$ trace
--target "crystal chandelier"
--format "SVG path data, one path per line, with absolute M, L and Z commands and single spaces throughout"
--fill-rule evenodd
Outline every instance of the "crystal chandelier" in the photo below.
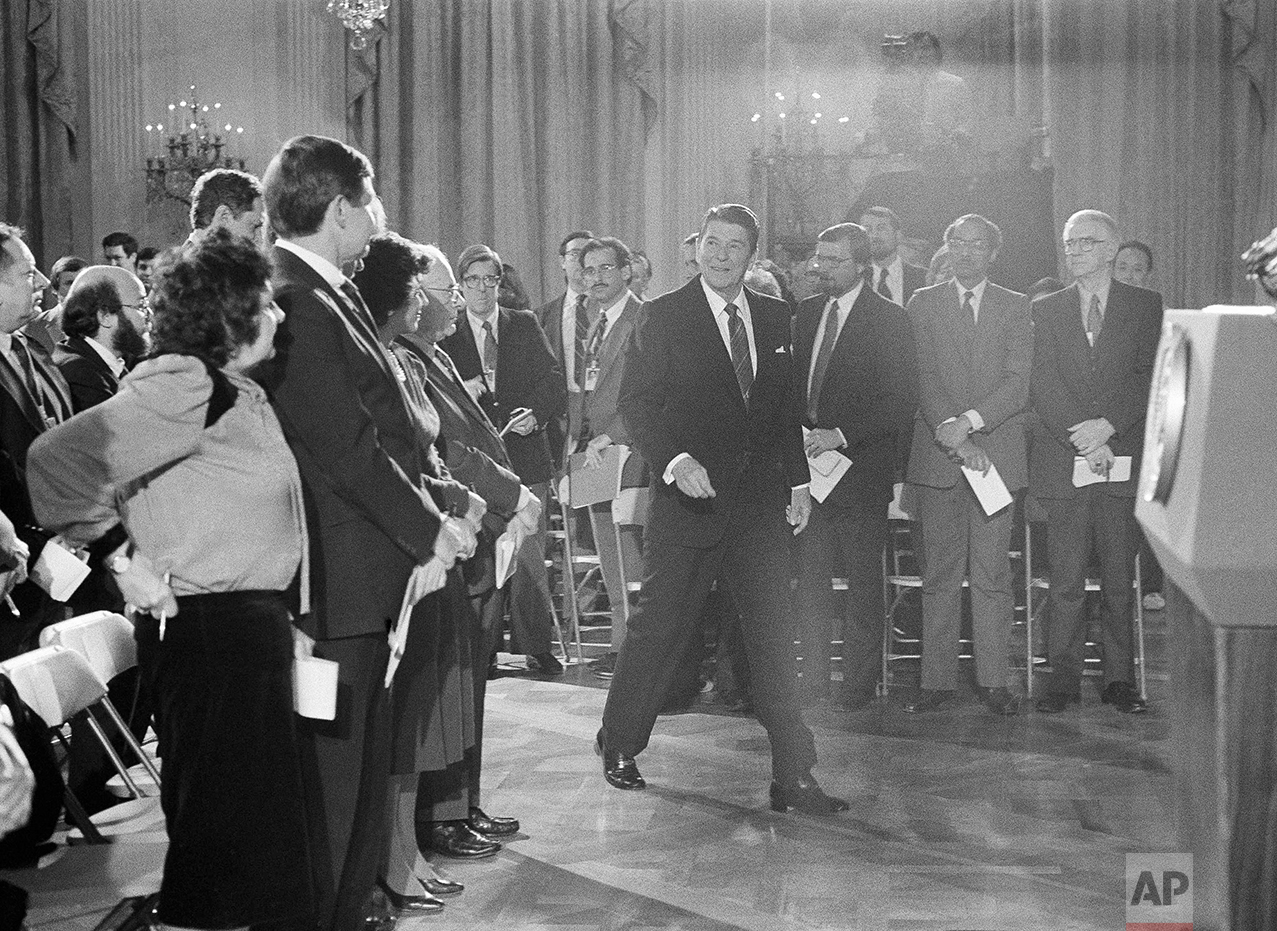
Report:
M 329 12 L 336 14 L 345 28 L 351 31 L 350 47 L 357 51 L 363 50 L 368 45 L 368 37 L 378 22 L 384 19 L 389 7 L 389 0 L 329 0 L 327 8 Z
M 163 123 L 146 124 L 148 139 L 155 133 L 163 141 L 168 154 L 157 157 L 148 155 L 146 168 L 147 186 L 146 198 L 148 203 L 169 199 L 177 200 L 189 206 L 191 190 L 196 180 L 207 171 L 217 168 L 245 168 L 245 160 L 224 154 L 230 135 L 243 135 L 243 126 L 234 127 L 229 121 L 220 127 L 210 124 L 221 116 L 222 103 L 218 102 L 211 105 L 199 103 L 195 85 L 190 85 L 190 98 L 168 104 L 169 122 L 168 130 Z

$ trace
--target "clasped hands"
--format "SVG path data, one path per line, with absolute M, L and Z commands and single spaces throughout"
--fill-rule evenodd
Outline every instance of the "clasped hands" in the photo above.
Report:
M 673 466 L 672 471 L 677 488 L 686 495 L 693 498 L 712 498 L 716 496 L 706 469 L 691 456 L 686 456 Z M 789 524 L 794 527 L 794 535 L 801 533 L 805 528 L 809 520 L 812 506 L 809 486 L 804 485 L 791 490 L 791 503 L 786 507 L 786 517 Z
M 836 429 L 824 428 L 811 428 L 804 439 L 804 451 L 808 458 L 815 458 L 827 452 L 839 449 L 843 444 L 842 434 Z
M 936 429 L 935 440 L 944 448 L 951 459 L 965 468 L 984 474 L 988 472 L 992 464 L 987 452 L 971 440 L 972 424 L 965 414 L 941 423 Z
M 1107 444 L 1116 431 L 1106 418 L 1100 417 L 1081 422 L 1070 427 L 1070 439 L 1078 453 L 1086 459 L 1088 466 L 1093 473 L 1099 475 L 1106 475 L 1115 463 L 1115 457 L 1111 449 Z
M 585 456 L 585 467 L 590 468 L 598 468 L 602 463 L 602 451 L 613 444 L 608 434 L 601 434 L 590 439 L 582 451 Z

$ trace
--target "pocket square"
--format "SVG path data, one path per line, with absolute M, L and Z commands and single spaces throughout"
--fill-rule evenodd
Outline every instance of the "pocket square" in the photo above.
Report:
M 787 352 L 787 347 L 782 345 L 775 350 L 775 354 L 783 354 Z

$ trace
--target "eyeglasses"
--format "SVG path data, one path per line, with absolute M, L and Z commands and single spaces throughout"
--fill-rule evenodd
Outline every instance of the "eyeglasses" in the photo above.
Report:
M 583 268 L 582 277 L 586 278 L 607 276 L 618 269 L 619 266 L 615 264 L 606 263 L 596 266 Z
M 122 307 L 130 308 L 137 311 L 145 320 L 149 321 L 152 317 L 152 312 L 149 301 L 149 297 L 143 297 L 138 304 L 122 304 Z
M 461 288 L 455 285 L 446 288 L 432 287 L 427 286 L 424 290 L 432 291 L 446 296 L 450 299 L 454 299 L 461 296 Z
M 1063 243 L 1064 247 L 1064 252 L 1067 254 L 1078 252 L 1085 253 L 1089 253 L 1098 245 L 1107 242 L 1107 240 L 1088 237 L 1065 239 Z
M 957 252 L 984 252 L 988 250 L 990 246 L 989 241 L 982 239 L 967 240 L 954 237 L 945 241 L 950 251 Z
M 492 275 L 481 276 L 475 275 L 469 275 L 462 278 L 464 285 L 473 289 L 484 288 L 494 288 L 498 286 L 502 280 L 500 276 Z

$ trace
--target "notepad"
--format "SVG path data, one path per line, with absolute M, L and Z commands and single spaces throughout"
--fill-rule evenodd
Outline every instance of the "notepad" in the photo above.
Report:
M 1094 473 L 1090 468 L 1085 457 L 1077 456 L 1074 460 L 1074 465 L 1072 483 L 1074 487 L 1081 488 L 1095 483 L 1112 482 L 1125 482 L 1130 480 L 1132 468 L 1132 456 L 1117 456 L 1107 475 Z
M 571 507 L 578 508 L 614 500 L 619 491 L 622 469 L 630 451 L 628 446 L 613 444 L 603 449 L 600 454 L 601 462 L 596 466 L 588 466 L 585 452 L 572 454 L 569 458 L 567 473 L 560 485 L 560 500 L 569 503 Z

